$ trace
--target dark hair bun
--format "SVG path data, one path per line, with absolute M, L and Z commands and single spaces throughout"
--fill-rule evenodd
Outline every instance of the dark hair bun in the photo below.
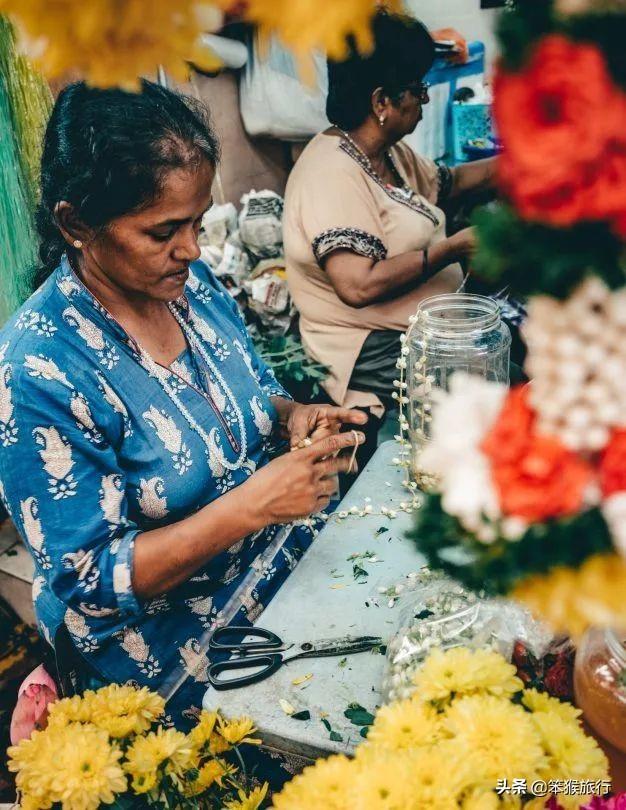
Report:
M 370 55 L 359 55 L 353 39 L 348 39 L 350 52 L 346 60 L 339 62 L 328 60 L 329 89 L 326 109 L 329 120 L 343 129 L 354 129 L 364 122 L 371 110 L 371 95 L 376 88 L 381 87 L 393 99 L 412 82 L 422 79 L 433 63 L 435 54 L 433 41 L 428 31 L 421 22 L 409 17 L 381 11 L 374 17 L 373 24 L 374 50 Z

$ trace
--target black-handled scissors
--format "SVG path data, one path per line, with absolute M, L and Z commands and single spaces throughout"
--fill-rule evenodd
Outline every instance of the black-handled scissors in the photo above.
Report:
M 208 670 L 208 681 L 216 690 L 227 690 L 254 684 L 271 676 L 284 664 L 299 659 L 320 657 L 339 656 L 368 651 L 382 644 L 382 638 L 373 636 L 346 637 L 323 640 L 316 642 L 305 642 L 299 645 L 291 644 L 285 645 L 281 639 L 271 631 L 256 627 L 229 626 L 216 629 L 209 640 L 209 649 L 215 651 L 228 652 L 236 656 L 228 660 L 211 664 Z M 257 671 L 237 677 L 220 678 L 223 673 L 252 669 Z M 287 656 L 283 654 L 293 649 L 293 653 Z

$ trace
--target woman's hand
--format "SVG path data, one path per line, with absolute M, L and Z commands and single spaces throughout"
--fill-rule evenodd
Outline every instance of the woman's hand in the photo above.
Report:
M 305 448 L 296 450 L 274 459 L 255 473 L 238 489 L 249 509 L 253 510 L 256 524 L 261 528 L 270 524 L 285 523 L 308 516 L 327 507 L 336 489 L 336 474 L 349 471 L 353 453 L 334 456 L 343 450 L 356 447 L 355 438 L 360 445 L 366 439 L 361 432 L 352 431 L 326 437 Z
M 369 420 L 367 414 L 359 410 L 326 405 L 306 405 L 295 402 L 288 415 L 285 426 L 291 448 L 303 447 L 307 439 L 314 442 L 338 433 L 344 424 L 363 425 Z
M 447 240 L 452 249 L 453 254 L 457 260 L 464 259 L 472 259 L 477 249 L 477 243 L 475 231 L 473 227 L 469 227 L 460 231 L 453 235 Z

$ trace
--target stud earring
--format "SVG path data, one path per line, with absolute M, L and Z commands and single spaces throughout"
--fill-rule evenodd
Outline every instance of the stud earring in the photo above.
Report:
M 380 126 L 384 126 L 385 122 L 385 118 L 382 114 L 379 118 L 379 120 Z
M 76 239 L 76 240 L 73 241 L 73 247 L 77 249 L 81 249 L 83 246 L 83 244 L 81 240 Z

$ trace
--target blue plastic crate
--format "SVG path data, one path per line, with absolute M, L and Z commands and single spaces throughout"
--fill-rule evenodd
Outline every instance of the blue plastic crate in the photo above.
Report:
M 452 103 L 451 108 L 451 129 L 450 140 L 451 152 L 454 163 L 468 161 L 468 155 L 464 148 L 469 140 L 480 139 L 493 140 L 494 136 L 492 117 L 490 104 L 474 104 Z

